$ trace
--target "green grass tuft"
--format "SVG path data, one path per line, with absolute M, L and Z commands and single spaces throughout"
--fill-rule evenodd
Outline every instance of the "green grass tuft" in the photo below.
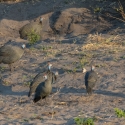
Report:
M 118 108 L 115 108 L 114 110 L 116 115 L 117 115 L 118 118 L 120 118 L 124 117 L 125 119 L 125 110 L 122 110 Z
M 94 125 L 94 119 L 92 118 L 81 118 L 78 117 L 74 118 L 75 123 L 78 125 Z
M 27 35 L 27 40 L 28 38 L 29 42 L 31 45 L 36 43 L 36 42 L 40 40 L 40 35 L 39 35 L 33 30 Z

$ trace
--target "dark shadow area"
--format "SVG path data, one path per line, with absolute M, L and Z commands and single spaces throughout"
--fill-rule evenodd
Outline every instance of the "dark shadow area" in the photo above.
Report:
M 63 87 L 60 91 L 60 93 L 86 93 L 86 90 L 82 88 L 82 89 L 77 88 L 79 89 L 72 87 Z M 55 90 L 54 88 L 53 88 L 55 92 L 56 87 Z
M 64 94 L 69 93 L 82 93 L 86 94 L 86 90 L 84 88 L 80 89 L 79 88 L 77 89 L 78 88 L 68 87 L 63 87 L 60 91 L 60 93 L 66 93 Z M 125 98 L 125 94 L 121 93 L 117 93 L 110 91 L 97 90 L 93 90 L 93 95 L 95 93 L 104 95 L 109 96 L 113 96 L 118 97 Z M 57 91 L 58 89 L 59 88 L 54 88 L 53 86 L 53 93 Z
M 27 95 L 27 92 L 26 91 L 18 92 L 13 92 L 12 90 L 12 86 L 6 86 L 1 83 L 4 81 L 0 80 L 0 94 L 5 96 L 6 95 L 13 95 L 20 96 Z
M 113 96 L 118 97 L 125 98 L 125 94 L 121 93 L 116 93 L 109 91 L 97 90 L 96 89 L 95 93 L 104 95 L 109 96 Z

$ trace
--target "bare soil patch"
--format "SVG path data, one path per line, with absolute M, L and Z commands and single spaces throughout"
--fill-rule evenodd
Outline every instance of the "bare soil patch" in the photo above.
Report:
M 19 124 L 26 125 L 75 125 L 73 118 L 78 116 L 83 117 L 91 117 L 96 116 L 98 120 L 95 123 L 95 125 L 124 125 L 125 122 L 125 118 L 118 119 L 114 112 L 114 108 L 124 109 L 125 101 L 125 54 L 124 56 L 125 48 L 125 25 L 124 19 L 120 13 L 116 11 L 119 7 L 118 1 L 114 0 L 108 1 L 95 1 L 73 0 L 75 1 L 67 0 L 45 0 L 7 1 L 0 1 L 0 44 L 1 46 L 11 39 L 11 40 L 16 41 L 16 44 L 20 45 L 23 43 L 27 43 L 27 48 L 23 57 L 15 65 L 15 72 L 10 73 L 8 66 L 4 64 L 0 64 L 1 81 L 0 82 L 0 120 L 2 125 L 11 124 L 15 125 Z M 34 97 L 28 98 L 29 85 L 35 75 L 41 71 L 48 61 L 52 63 L 54 68 L 59 71 L 59 76 L 56 83 L 53 86 L 52 94 L 47 99 L 49 104 L 45 104 L 43 100 L 35 105 L 32 100 Z M 29 41 L 20 38 L 19 29 L 26 24 L 31 22 L 38 21 L 41 16 L 45 18 L 43 21 L 43 25 L 41 33 L 41 40 L 32 46 L 28 45 Z M 94 90 L 94 94 L 87 98 L 84 82 L 84 75 L 81 71 L 84 66 L 88 71 L 93 63 L 96 67 L 96 71 L 99 75 L 99 79 Z M 121 0 L 124 10 L 124 1 Z

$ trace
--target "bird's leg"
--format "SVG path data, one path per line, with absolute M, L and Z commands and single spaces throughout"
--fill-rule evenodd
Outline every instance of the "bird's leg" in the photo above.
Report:
M 45 103 L 48 104 L 46 97 L 45 99 Z
M 11 72 L 15 70 L 13 70 L 13 65 L 12 64 L 8 64 Z
M 46 97 L 45 99 L 45 103 L 47 103 Z

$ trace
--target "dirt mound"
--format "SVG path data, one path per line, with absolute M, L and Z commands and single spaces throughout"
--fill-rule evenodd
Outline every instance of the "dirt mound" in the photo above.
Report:
M 53 32 L 58 34 L 60 35 L 64 35 L 68 34 L 68 35 L 70 34 L 72 36 L 76 36 L 82 34 L 86 34 L 91 33 L 95 31 L 101 32 L 107 29 L 110 25 L 108 22 L 102 19 L 103 20 L 98 21 L 97 16 L 92 14 L 91 11 L 85 8 L 71 8 L 69 9 L 64 10 L 60 11 L 56 11 L 55 14 L 54 12 L 50 18 L 50 27 L 52 28 Z

